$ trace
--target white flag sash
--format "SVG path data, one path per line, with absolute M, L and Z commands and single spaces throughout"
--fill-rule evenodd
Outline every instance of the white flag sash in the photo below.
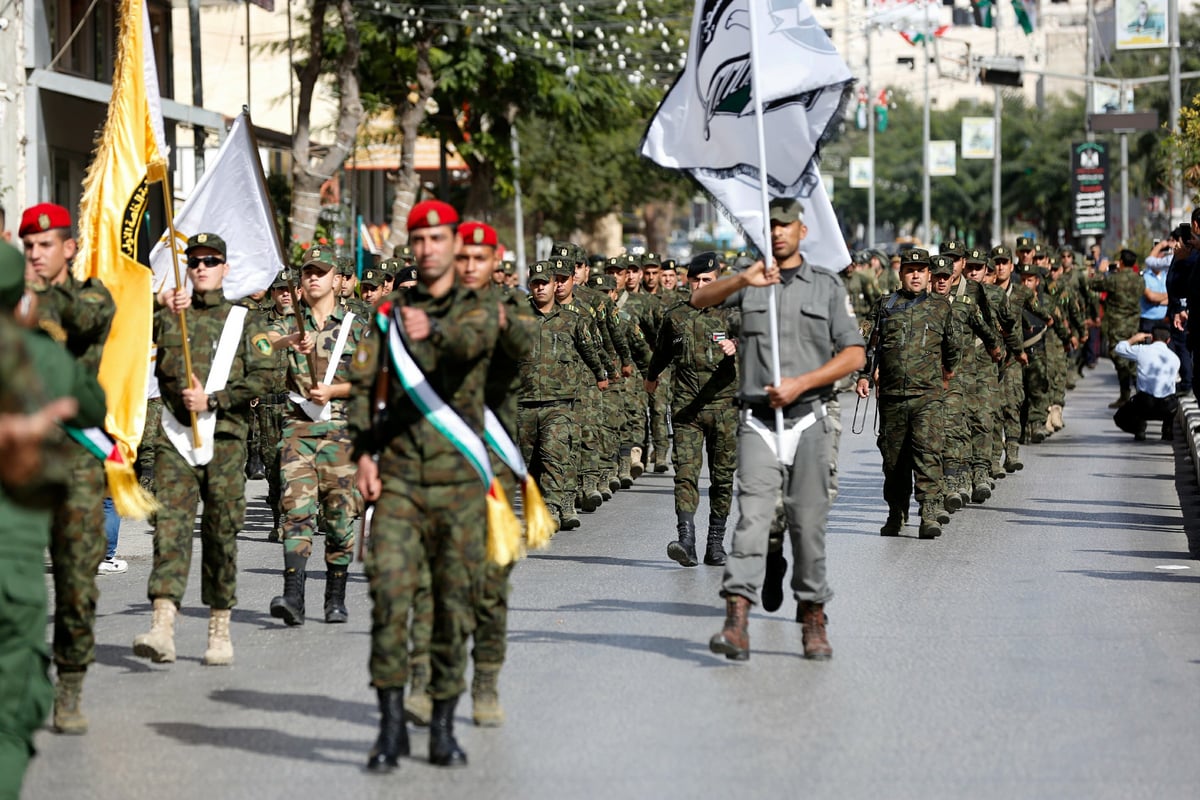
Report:
M 519 480 L 524 480 L 528 472 L 527 466 L 523 459 L 519 448 L 491 409 L 485 406 L 485 441 L 497 455 L 513 472 Z
M 355 316 L 353 312 L 348 312 L 342 321 L 338 337 L 330 357 L 322 383 L 326 385 L 332 385 L 339 362 L 346 346 L 351 328 L 351 324 Z M 289 399 L 298 405 L 312 421 L 330 421 L 332 414 L 331 403 L 319 404 L 294 392 L 289 392 Z
M 795 457 L 803 432 L 827 415 L 826 407 L 822 404 L 817 411 L 811 412 L 798 419 L 790 426 L 785 425 L 780 439 L 775 429 L 768 426 L 748 411 L 744 412 L 743 419 L 748 428 L 762 438 L 778 461 L 785 466 L 790 466 L 794 463 Z
M 189 465 L 194 467 L 206 465 L 212 460 L 217 414 L 213 411 L 196 412 L 201 445 L 198 449 L 194 447 L 192 428 L 181 423 L 165 404 L 162 413 L 162 428 L 168 439 Z M 241 306 L 233 306 L 227 315 L 204 389 L 209 396 L 225 388 L 241 340 L 247 309 Z

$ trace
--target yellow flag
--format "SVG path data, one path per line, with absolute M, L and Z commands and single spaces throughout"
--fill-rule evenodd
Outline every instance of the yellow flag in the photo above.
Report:
M 98 278 L 114 298 L 116 311 L 98 372 L 109 403 L 105 428 L 117 442 L 120 459 L 110 458 L 106 466 L 114 499 L 121 513 L 137 513 L 136 482 L 129 480 L 143 432 L 152 330 L 153 300 L 148 255 L 138 252 L 151 183 L 165 176 L 167 151 L 164 141 L 160 99 L 148 16 L 143 0 L 120 0 L 119 46 L 107 119 L 85 179 L 79 217 L 80 250 L 73 267 L 76 279 Z

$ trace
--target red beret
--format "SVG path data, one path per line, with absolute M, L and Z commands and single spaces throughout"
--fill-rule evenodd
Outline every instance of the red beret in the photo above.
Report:
M 498 246 L 498 236 L 496 230 L 486 223 L 475 221 L 466 221 L 459 226 L 458 231 L 464 244 L 485 245 L 494 247 Z
M 460 218 L 454 208 L 445 202 L 437 200 L 427 200 L 416 204 L 410 211 L 407 221 L 407 229 L 411 231 L 423 228 L 457 224 Z
M 59 205 L 48 203 L 43 203 L 31 207 L 25 210 L 22 216 L 18 235 L 22 237 L 29 234 L 39 233 L 60 228 L 71 228 L 72 224 L 69 211 L 65 208 Z

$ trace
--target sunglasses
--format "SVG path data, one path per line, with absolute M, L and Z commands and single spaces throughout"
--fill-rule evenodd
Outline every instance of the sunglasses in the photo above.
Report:
M 187 265 L 189 269 L 195 269 L 201 266 L 209 268 L 214 268 L 225 263 L 225 259 L 218 256 L 203 256 L 199 257 L 192 257 L 188 258 Z

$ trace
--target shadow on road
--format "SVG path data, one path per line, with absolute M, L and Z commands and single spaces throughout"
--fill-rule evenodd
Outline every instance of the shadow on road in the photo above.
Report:
M 576 555 L 572 556 L 537 553 L 530 553 L 526 558 L 531 561 L 569 561 L 584 564 L 599 566 L 631 567 L 650 568 L 660 570 L 674 570 L 679 568 L 674 562 L 670 562 L 642 559 L 626 559 L 607 556 L 598 556 Z
M 717 667 L 732 663 L 727 659 L 709 652 L 707 643 L 672 637 L 650 635 L 598 633 L 594 634 L 536 630 L 517 631 L 509 630 L 509 643 L 594 645 L 646 652 L 664 656 L 677 661 L 689 662 L 704 667 Z M 753 650 L 754 658 L 779 657 L 796 658 L 797 654 L 793 652 Z
M 1005 507 L 991 507 L 986 510 L 1016 516 L 1007 523 L 1025 526 L 1039 526 L 1052 525 L 1057 527 L 1117 530 L 1136 530 L 1163 533 L 1177 533 L 1181 520 L 1177 515 L 1163 515 L 1109 512 L 1087 513 L 1072 509 L 1060 511 Z M 1032 503 L 1058 503 L 1054 500 L 1037 498 L 1028 501 Z
M 215 727 L 190 723 L 168 722 L 147 723 L 156 733 L 189 745 L 207 745 L 272 756 L 279 756 L 311 762 L 342 765 L 361 766 L 370 745 L 370 740 L 351 740 L 296 736 L 268 728 L 249 728 Z M 352 752 L 354 757 L 335 757 L 328 755 L 328 751 Z
M 341 700 L 329 696 L 281 692 L 275 693 L 251 690 L 231 689 L 220 689 L 210 693 L 209 698 L 215 701 L 235 705 L 241 708 L 258 711 L 296 713 L 318 718 L 375 726 L 378 717 L 375 704 Z
M 1147 570 L 1143 571 L 1121 570 L 1063 570 L 1063 574 L 1076 574 L 1108 580 L 1125 581 L 1145 581 L 1168 582 L 1200 583 L 1200 576 L 1190 575 L 1181 575 L 1172 571 Z

